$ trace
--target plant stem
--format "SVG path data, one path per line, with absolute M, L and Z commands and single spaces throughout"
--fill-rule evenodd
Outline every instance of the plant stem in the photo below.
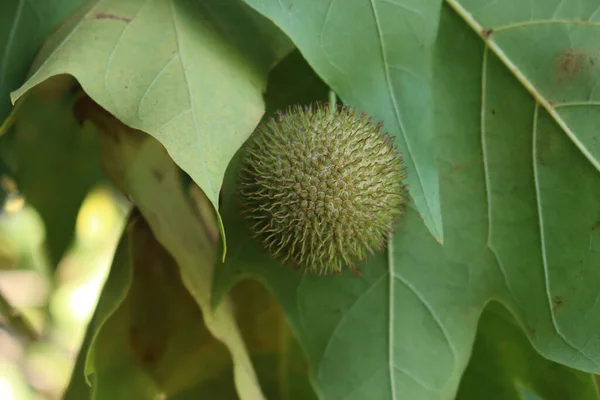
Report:
M 336 93 L 332 90 L 330 90 L 329 93 L 329 103 L 330 109 L 335 109 L 337 102 L 337 98 Z

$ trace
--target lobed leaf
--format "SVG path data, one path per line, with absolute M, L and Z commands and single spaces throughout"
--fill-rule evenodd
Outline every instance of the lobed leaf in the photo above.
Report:
M 25 84 L 11 95 L 15 102 L 32 88 L 53 76 L 64 74 L 73 75 L 91 98 L 128 126 L 151 134 L 162 143 L 175 161 L 204 191 L 216 209 L 224 171 L 231 157 L 255 127 L 264 112 L 262 94 L 269 68 L 291 49 L 288 39 L 265 20 L 238 0 L 219 1 L 163 0 L 93 0 L 74 13 L 48 41 L 33 66 L 33 73 Z
M 431 49 L 435 41 L 441 0 L 429 1 L 412 0 L 408 1 L 318 0 L 244 0 L 250 5 L 273 21 L 290 37 L 306 59 L 323 80 L 337 93 L 346 104 L 356 107 L 384 123 L 387 131 L 398 139 L 397 143 L 403 153 L 408 175 L 407 181 L 410 192 L 427 226 L 439 241 L 443 241 L 443 237 L 438 188 L 438 175 L 435 163 L 433 115 L 432 100 L 434 88 L 430 83 L 432 70 Z
M 421 218 L 417 200 L 409 209 L 386 250 L 363 263 L 360 278 L 346 273 L 338 277 L 301 276 L 276 264 L 249 236 L 235 197 L 236 157 L 227 173 L 222 216 L 232 244 L 233 252 L 220 270 L 215 290 L 221 295 L 239 276 L 257 276 L 264 280 L 282 304 L 293 329 L 307 353 L 314 387 L 323 399 L 403 398 L 424 399 L 454 398 L 468 363 L 480 314 L 491 299 L 502 303 L 512 312 L 536 351 L 547 359 L 585 372 L 600 373 L 599 338 L 595 323 L 600 313 L 597 284 L 600 280 L 598 241 L 600 179 L 594 159 L 593 135 L 589 129 L 596 120 L 592 104 L 565 106 L 565 110 L 585 109 L 577 123 L 552 105 L 550 93 L 543 84 L 546 64 L 565 34 L 572 45 L 591 46 L 595 37 L 592 18 L 567 30 L 561 22 L 538 25 L 547 34 L 523 35 L 501 42 L 492 23 L 482 24 L 492 30 L 473 31 L 476 16 L 533 19 L 519 2 L 491 2 L 488 9 L 479 2 L 448 1 L 441 9 L 438 35 L 433 46 L 430 85 L 434 90 L 428 106 L 433 108 L 444 245 L 437 242 Z M 575 79 L 555 87 L 554 98 L 577 99 L 594 93 L 595 81 L 600 73 L 586 57 Z M 596 7 L 563 2 L 551 5 L 557 16 L 590 17 Z M 523 78 L 538 66 L 536 85 L 528 86 Z M 533 12 L 548 10 L 550 2 L 531 2 Z M 263 1 L 257 9 L 272 11 L 275 6 Z M 310 14 L 290 13 L 286 22 Z M 510 46 L 527 49 L 511 56 Z M 507 387 L 515 387 L 515 381 L 502 382 Z

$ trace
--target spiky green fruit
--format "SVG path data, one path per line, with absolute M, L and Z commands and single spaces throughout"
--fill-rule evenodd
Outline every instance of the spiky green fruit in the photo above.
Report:
M 345 265 L 353 269 L 356 261 L 385 246 L 397 216 L 403 213 L 406 200 L 402 157 L 393 144 L 393 139 L 381 130 L 381 124 L 377 124 L 364 114 L 357 113 L 347 107 L 335 108 L 319 106 L 303 108 L 295 107 L 260 126 L 247 143 L 240 185 L 245 217 L 250 221 L 251 229 L 273 256 L 313 272 L 324 273 L 340 272 Z

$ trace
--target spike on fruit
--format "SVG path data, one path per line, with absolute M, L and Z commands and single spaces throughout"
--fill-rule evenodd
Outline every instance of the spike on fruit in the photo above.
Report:
M 305 108 L 296 106 L 278 115 L 259 127 L 246 144 L 240 186 L 244 216 L 249 221 L 252 232 L 269 252 L 285 264 L 291 264 L 309 271 L 321 274 L 340 273 L 345 266 L 354 269 L 355 262 L 384 247 L 397 217 L 403 214 L 407 200 L 404 169 L 402 157 L 393 144 L 393 138 L 382 131 L 382 125 L 374 123 L 368 116 L 346 107 L 338 107 L 332 110 L 329 106 L 318 105 Z

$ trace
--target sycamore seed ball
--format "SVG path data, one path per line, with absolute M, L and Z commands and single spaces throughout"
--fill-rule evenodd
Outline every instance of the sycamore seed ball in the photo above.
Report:
M 377 124 L 364 114 L 357 113 L 347 107 L 335 108 L 319 105 L 307 108 L 295 107 L 279 115 L 257 129 L 247 144 L 241 178 L 241 192 L 244 215 L 250 223 L 251 230 L 271 255 L 283 262 L 320 274 L 340 272 L 345 266 L 354 269 L 355 262 L 384 247 L 397 217 L 403 213 L 406 200 L 402 157 L 393 144 L 393 139 L 381 130 L 381 124 Z

